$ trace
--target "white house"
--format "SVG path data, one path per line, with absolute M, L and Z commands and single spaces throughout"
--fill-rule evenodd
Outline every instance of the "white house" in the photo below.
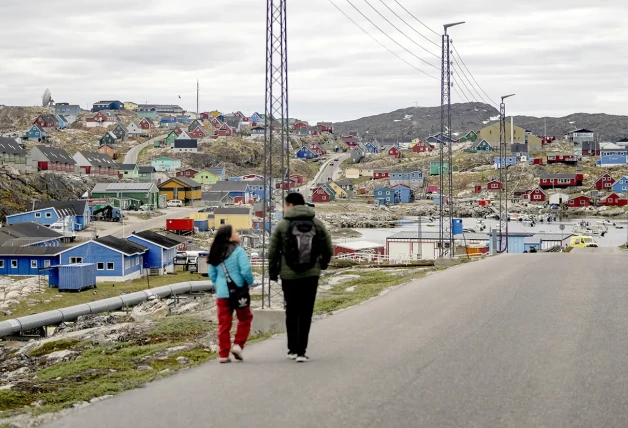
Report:
M 143 132 L 139 125 L 134 122 L 133 122 L 129 124 L 127 128 L 130 137 L 136 137 L 142 134 Z
M 567 193 L 560 192 L 556 192 L 548 195 L 550 205 L 559 205 L 565 203 L 565 204 L 569 201 L 570 197 Z

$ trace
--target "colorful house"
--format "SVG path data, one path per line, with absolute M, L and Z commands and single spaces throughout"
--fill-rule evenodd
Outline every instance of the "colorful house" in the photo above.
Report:
M 476 151 L 477 152 L 483 152 L 487 153 L 493 151 L 493 147 L 484 139 L 481 140 L 476 142 L 472 145 L 471 149 Z
M 611 188 L 614 193 L 618 193 L 623 194 L 628 193 L 628 177 L 624 176 L 625 177 L 622 177 L 613 184 Z
M 626 206 L 628 205 L 628 199 L 622 198 L 616 193 L 612 193 L 609 195 L 604 199 L 598 202 L 599 205 L 608 206 L 617 206 L 621 207 Z
M 110 131 L 116 138 L 117 139 L 121 141 L 125 141 L 127 140 L 129 135 L 129 131 L 128 128 L 121 123 L 117 123 L 111 131 Z
M 98 153 L 105 154 L 109 156 L 114 160 L 118 159 L 120 154 L 118 150 L 117 150 L 112 146 L 107 144 L 105 145 L 101 145 L 97 150 Z
M 63 250 L 59 247 L 3 247 L 0 247 L 0 275 L 21 276 L 37 276 L 41 274 L 40 269 L 46 268 L 59 264 L 59 253 Z
M 424 177 L 421 171 L 393 171 L 389 173 L 390 183 L 392 187 L 398 184 L 403 184 L 408 186 L 411 188 L 418 187 L 423 185 Z
M 33 123 L 41 127 L 42 128 L 53 128 L 58 126 L 58 122 L 57 119 L 54 115 L 46 114 L 42 114 L 37 117 Z
M 393 157 L 399 159 L 403 158 L 403 153 L 396 147 L 391 147 L 388 151 L 388 156 Z
M 203 170 L 196 173 L 192 178 L 196 181 L 202 184 L 210 184 L 210 185 L 222 180 L 221 175 L 207 170 Z
M 107 132 L 101 137 L 99 141 L 101 146 L 103 145 L 107 145 L 112 146 L 116 143 L 117 138 L 116 135 L 109 131 L 110 132 Z
M 494 164 L 495 168 L 500 169 L 504 167 L 504 165 L 507 169 L 507 167 L 516 165 L 518 160 L 516 156 L 508 156 L 503 158 L 499 157 L 495 157 L 494 160 Z
M 207 133 L 202 127 L 198 127 L 187 133 L 189 136 L 194 139 L 201 139 L 207 136 Z
M 78 172 L 89 175 L 99 175 L 118 176 L 119 166 L 111 157 L 105 154 L 94 152 L 81 151 L 76 153 L 73 157 L 78 167 Z
M 121 179 L 124 179 L 137 180 L 139 175 L 139 168 L 137 164 L 121 164 L 119 167 L 119 175 Z
M 172 130 L 167 136 L 164 141 L 166 146 L 172 147 L 174 143 L 174 142 L 179 136 L 176 132 L 175 130 Z
M 502 186 L 501 182 L 497 181 L 492 181 L 488 183 L 486 187 L 488 191 L 498 191 L 502 190 L 503 186 Z
M 315 203 L 328 203 L 332 201 L 332 196 L 329 190 L 324 186 L 317 186 L 319 187 L 315 187 L 312 191 L 312 202 Z
M 478 138 L 478 137 L 475 131 L 471 131 L 457 141 L 461 142 L 459 143 L 472 142 L 476 142 Z
M 628 157 L 628 150 L 617 145 L 612 143 L 608 143 L 606 144 L 602 144 L 600 150 L 601 153 L 600 158 L 597 162 L 597 166 L 605 167 L 626 165 Z
M 186 152 L 190 153 L 194 153 L 198 152 L 198 140 L 194 139 L 182 139 L 178 138 L 180 139 L 175 140 L 172 150 L 176 153 Z
M 376 144 L 372 142 L 368 142 L 364 144 L 366 151 L 369 153 L 378 153 L 378 148 Z
M 166 200 L 170 200 L 177 199 L 183 201 L 185 205 L 201 200 L 202 192 L 202 187 L 200 183 L 186 177 L 174 177 L 158 185 L 160 195 L 165 195 Z
M 71 105 L 68 103 L 65 102 L 61 103 L 56 103 L 53 107 L 55 111 L 56 114 L 63 115 L 78 115 L 81 111 L 81 109 L 79 105 Z
M 414 199 L 414 194 L 411 188 L 404 184 L 398 184 L 391 187 L 395 195 L 395 199 L 400 203 L 411 203 Z
M 583 174 L 542 174 L 539 179 L 539 183 L 540 187 L 544 189 L 551 188 L 563 188 L 581 186 L 583 179 Z
M 176 173 L 176 177 L 185 177 L 193 179 L 195 175 L 199 173 L 200 171 L 196 169 L 191 168 L 187 168 L 187 169 L 177 171 Z
M 55 171 L 70 172 L 72 173 L 77 172 L 77 162 L 64 150 L 59 148 L 40 145 L 32 148 L 30 152 L 30 158 L 32 165 L 32 167 L 38 171 Z
M 93 104 L 92 112 L 98 112 L 104 110 L 123 110 L 125 105 L 121 102 L 117 100 L 114 101 L 100 101 Z
M 131 137 L 135 137 L 140 136 L 143 132 L 139 125 L 137 123 L 133 122 L 132 121 L 127 128 L 128 134 Z
M 547 159 L 547 164 L 554 164 L 558 163 L 571 164 L 575 164 L 577 161 L 577 156 L 572 153 L 565 152 L 561 153 L 556 153 L 548 154 Z
M 389 179 L 390 177 L 390 171 L 386 170 L 373 170 L 373 179 Z
M 36 124 L 33 124 L 28 130 L 25 135 L 26 140 L 27 139 L 35 139 L 42 140 L 46 138 L 47 136 L 46 132 L 43 128 Z
M 246 207 L 229 207 L 227 208 L 216 208 L 214 211 L 214 224 L 216 229 L 224 225 L 230 225 L 237 230 L 250 230 L 252 227 L 252 217 L 250 208 Z
M 143 269 L 148 270 L 152 270 L 156 269 L 160 275 L 164 275 L 168 271 L 174 272 L 174 260 L 180 243 L 163 235 L 150 231 L 144 231 L 140 232 L 134 232 L 127 240 L 146 247 L 148 250 L 143 258 Z
M 398 197 L 395 191 L 387 186 L 382 188 L 378 188 L 374 190 L 374 199 L 378 201 L 382 205 L 394 205 L 399 203 Z
M 331 180 L 326 184 L 333 190 L 337 198 L 343 199 L 347 199 L 350 197 L 349 192 L 344 189 L 338 184 L 335 181 Z
M 587 196 L 582 195 L 574 198 L 569 199 L 567 205 L 571 208 L 578 208 L 587 207 L 591 205 L 591 199 Z
M 151 166 L 138 166 L 138 180 L 141 182 L 151 182 L 155 181 L 155 176 L 156 170 Z
M 319 156 L 323 156 L 327 154 L 327 152 L 317 144 L 315 143 L 311 143 L 309 147 L 313 153 L 314 151 L 314 153 Z
M 296 156 L 296 158 L 301 159 L 314 159 L 319 157 L 319 155 L 317 154 L 308 147 L 307 146 L 303 146 L 297 151 Z
M 155 126 L 152 120 L 148 118 L 144 117 L 139 123 L 140 128 L 146 131 L 147 130 L 155 129 L 154 128 Z
M 615 182 L 614 178 L 609 175 L 611 174 L 606 173 L 601 176 L 601 177 L 597 179 L 595 183 L 595 187 L 596 189 L 601 191 L 606 190 L 610 190 L 615 183 Z
M 68 120 L 63 116 L 58 114 L 54 116 L 57 121 L 58 127 L 59 129 L 63 129 L 67 127 L 69 125 Z
M 430 175 L 432 176 L 441 174 L 441 169 L 443 174 L 448 174 L 449 170 L 449 165 L 447 161 L 443 162 L 441 168 L 441 164 L 440 161 L 430 161 Z
M 32 164 L 29 164 L 30 158 L 29 154 L 15 139 L 0 136 L 0 163 L 4 165 L 9 165 L 22 172 L 26 172 L 32 170 Z
M 533 190 L 527 195 L 527 199 L 531 202 L 536 203 L 543 203 L 547 201 L 547 195 L 541 188 L 537 188 Z
M 175 159 L 171 159 L 167 157 L 161 157 L 151 161 L 151 166 L 153 166 L 157 172 L 170 172 L 181 168 L 181 160 Z
M 423 153 L 432 152 L 433 150 L 432 146 L 423 141 L 419 139 L 412 147 L 412 149 L 411 149 L 413 153 Z
M 159 190 L 155 183 L 97 183 L 94 187 L 91 193 L 91 198 L 110 198 L 114 199 L 114 204 L 119 205 L 115 201 L 124 198 L 133 199 L 144 205 L 149 205 L 153 207 L 159 207 Z

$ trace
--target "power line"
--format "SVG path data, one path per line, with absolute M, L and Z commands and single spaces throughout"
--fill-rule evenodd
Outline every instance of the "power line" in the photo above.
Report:
M 399 59 L 411 67 L 423 74 L 433 79 L 438 80 L 438 78 L 422 70 L 411 63 L 399 55 L 379 41 L 379 40 L 372 35 L 359 24 L 354 20 L 331 0 L 327 0 L 348 19 L 361 30 L 372 39 L 381 46 Z
M 441 48 L 441 46 L 428 38 L 424 35 L 418 31 L 400 16 L 382 0 L 379 0 L 382 4 L 398 18 L 403 22 L 416 33 L 430 43 L 439 48 Z
M 412 17 L 426 28 L 432 32 L 440 37 L 441 35 L 429 27 L 415 16 L 396 0 L 394 0 L 402 9 Z
M 473 95 L 473 93 L 469 88 L 463 79 L 461 79 L 461 81 L 464 86 L 471 97 L 472 99 L 473 97 L 474 101 L 479 102 L 477 98 Z M 468 79 L 464 73 L 464 72 L 460 67 L 457 60 L 456 60 L 455 56 L 452 56 L 454 59 L 455 64 L 459 66 L 458 70 L 462 71 L 462 76 L 468 80 Z
M 492 104 L 497 105 L 498 105 L 495 101 L 491 99 L 491 98 L 483 89 L 479 84 L 470 71 L 466 65 L 466 64 L 457 50 L 454 44 L 452 42 L 453 51 L 454 49 L 455 54 L 457 54 L 465 68 L 477 86 L 491 102 Z
M 383 34 L 400 47 L 413 56 L 429 66 L 438 70 L 440 68 L 428 62 L 422 58 L 418 56 L 406 48 L 394 39 L 384 31 L 378 26 L 359 9 L 349 0 L 346 0 L 353 8 Z
M 389 20 L 378 10 L 367 0 L 364 0 L 366 4 L 370 7 L 396 30 L 417 46 L 436 58 L 440 58 L 440 56 L 433 53 L 426 48 L 419 44 L 402 31 L 395 25 Z

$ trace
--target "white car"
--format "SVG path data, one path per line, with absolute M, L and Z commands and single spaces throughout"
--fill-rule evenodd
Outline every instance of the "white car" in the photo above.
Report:
M 177 199 L 175 199 L 167 201 L 167 206 L 170 207 L 183 207 L 183 203 L 182 201 Z

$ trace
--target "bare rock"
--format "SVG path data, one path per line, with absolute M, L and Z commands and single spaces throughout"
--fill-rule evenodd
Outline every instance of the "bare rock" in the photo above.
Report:
M 176 358 L 176 361 L 181 365 L 187 365 L 189 363 L 189 359 L 185 358 L 187 357 L 180 356 Z
M 105 396 L 95 397 L 90 400 L 91 405 L 98 402 L 103 401 L 109 398 L 113 397 L 113 395 L 103 395 Z
M 147 365 L 141 365 L 137 367 L 138 372 L 139 371 L 149 371 L 154 369 L 151 366 Z
M 77 355 L 77 352 L 69 350 L 62 350 L 60 351 L 56 351 L 49 354 L 45 356 L 46 360 L 50 363 L 56 363 L 62 361 L 68 361 L 72 359 L 73 359 L 73 357 Z
M 167 317 L 170 313 L 170 308 L 165 302 L 158 299 L 154 299 L 142 303 L 134 307 L 130 315 L 133 320 L 137 322 L 141 322 L 160 319 Z

